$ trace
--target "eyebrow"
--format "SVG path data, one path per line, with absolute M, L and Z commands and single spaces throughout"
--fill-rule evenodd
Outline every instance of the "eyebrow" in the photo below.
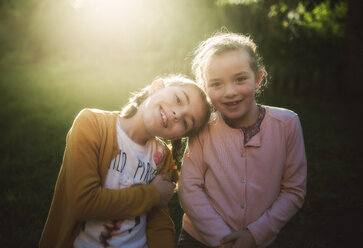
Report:
M 221 81 L 220 80 L 219 78 L 211 78 L 213 79 L 209 79 L 208 82 L 208 83 L 217 81 Z
M 188 104 L 190 104 L 190 99 L 187 93 L 183 90 L 182 91 L 185 96 L 187 100 Z M 192 128 L 190 129 L 194 129 L 196 121 L 195 120 L 194 116 L 191 117 L 192 121 L 193 125 L 192 123 Z
M 186 92 L 183 90 L 182 91 L 184 94 L 187 100 L 188 104 L 190 103 L 190 99 Z
M 248 74 L 248 72 L 246 71 L 242 71 L 237 73 L 233 76 L 249 75 Z

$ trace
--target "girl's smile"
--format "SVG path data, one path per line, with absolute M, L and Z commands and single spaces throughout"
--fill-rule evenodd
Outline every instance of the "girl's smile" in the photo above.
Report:
M 168 118 L 163 108 L 160 106 L 160 111 L 161 121 L 161 125 L 165 128 L 167 128 L 168 124 Z
M 230 101 L 222 103 L 227 106 L 225 107 L 230 110 L 230 111 L 237 110 L 240 106 L 242 102 L 242 100 L 239 100 L 235 101 Z

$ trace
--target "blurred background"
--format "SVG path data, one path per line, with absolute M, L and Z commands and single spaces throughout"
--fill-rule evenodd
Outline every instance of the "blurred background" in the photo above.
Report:
M 0 145 L 0 247 L 36 247 L 48 212 L 65 145 L 65 136 L 78 112 L 85 107 L 109 110 L 119 110 L 134 92 L 152 82 L 156 77 L 178 72 L 193 78 L 190 68 L 194 50 L 200 42 L 219 31 L 237 32 L 250 35 L 258 45 L 269 75 L 269 86 L 258 99 L 259 103 L 289 108 L 298 113 L 303 127 L 308 164 L 308 192 L 304 207 L 282 230 L 273 247 L 362 247 L 363 198 L 359 185 L 363 159 L 359 149 L 362 127 L 358 121 L 361 113 L 363 58 L 362 4 L 357 0 L 181 0 L 0 0 L 0 127 L 2 131 Z M 178 232 L 180 230 L 182 211 L 175 196 L 169 207 Z

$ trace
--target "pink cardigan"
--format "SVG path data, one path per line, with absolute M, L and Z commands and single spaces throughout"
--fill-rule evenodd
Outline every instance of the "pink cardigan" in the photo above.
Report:
M 185 213 L 183 217 L 183 228 L 196 239 L 209 246 L 218 246 L 222 238 L 233 231 L 248 228 L 255 240 L 258 247 L 264 247 L 272 243 L 279 231 L 302 206 L 306 192 L 306 180 L 307 166 L 302 131 L 298 116 L 290 110 L 273 107 L 265 106 L 266 114 L 261 124 L 260 130 L 244 147 L 243 142 L 243 135 L 240 129 L 231 128 L 225 123 L 219 114 L 196 138 L 190 140 L 181 171 L 179 194 L 181 205 Z

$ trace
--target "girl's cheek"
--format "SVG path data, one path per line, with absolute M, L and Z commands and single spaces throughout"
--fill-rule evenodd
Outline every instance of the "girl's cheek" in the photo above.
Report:
M 255 88 L 252 86 L 249 87 L 245 89 L 245 94 L 249 94 L 254 95 L 255 91 Z
M 208 97 L 211 98 L 216 97 L 214 96 L 218 95 L 218 90 L 214 89 L 207 89 L 206 94 L 207 92 Z

